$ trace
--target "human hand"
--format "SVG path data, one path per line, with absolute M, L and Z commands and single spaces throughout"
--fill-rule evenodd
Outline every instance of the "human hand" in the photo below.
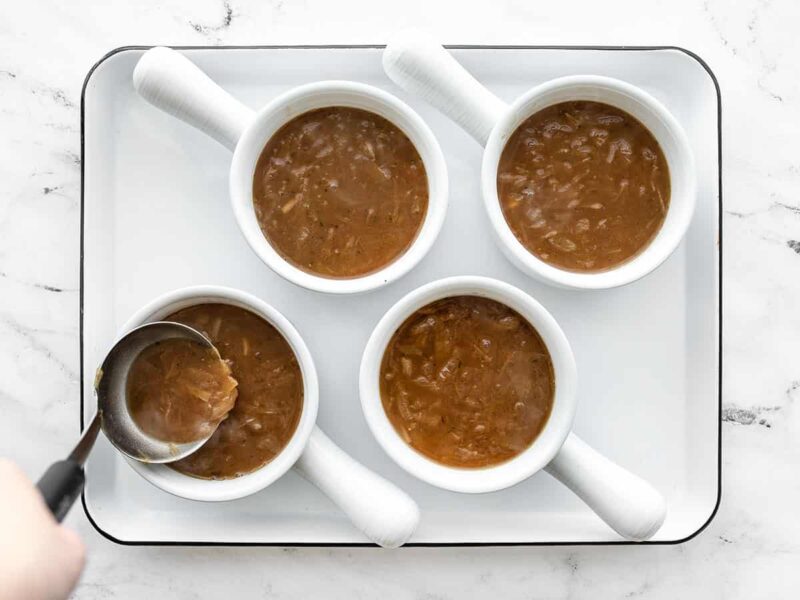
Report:
M 85 548 L 77 534 L 57 523 L 47 508 L 39 492 L 34 485 L 16 465 L 7 459 L 0 458 L 0 600 L 64 600 L 75 586 L 85 563 Z

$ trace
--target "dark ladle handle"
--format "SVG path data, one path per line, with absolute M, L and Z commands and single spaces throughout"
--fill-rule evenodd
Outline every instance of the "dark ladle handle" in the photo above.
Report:
M 84 430 L 81 437 L 67 459 L 53 463 L 38 481 L 37 485 L 48 507 L 58 522 L 62 521 L 83 489 L 85 482 L 85 476 L 83 465 L 93 447 L 101 427 L 101 418 L 100 413 L 96 413 Z
M 62 521 L 83 489 L 85 477 L 82 465 L 70 459 L 66 459 L 52 464 L 38 481 L 37 485 L 48 507 L 58 522 Z

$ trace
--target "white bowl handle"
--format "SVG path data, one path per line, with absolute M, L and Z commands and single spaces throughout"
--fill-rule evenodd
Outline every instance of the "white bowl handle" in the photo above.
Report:
M 300 458 L 295 465 L 295 469 L 331 499 L 370 540 L 383 547 L 396 548 L 406 543 L 415 530 L 420 518 L 419 508 L 412 498 L 394 485 L 357 462 L 331 441 L 319 428 L 315 427 Z
M 666 516 L 666 503 L 664 498 L 650 483 L 619 466 L 600 454 L 575 435 L 571 433 L 559 452 L 545 470 L 572 490 L 599 516 L 620 535 L 629 540 L 641 541 L 651 538 L 661 526 Z
M 204 132 L 233 151 L 242 134 L 254 117 L 254 112 L 242 104 L 219 86 L 193 63 L 180 53 L 166 47 L 156 47 L 145 52 L 136 65 L 133 75 L 133 83 L 136 90 L 143 98 L 155 106 Z
M 417 30 L 408 30 L 403 32 L 387 45 L 383 54 L 383 68 L 391 80 L 410 93 L 420 96 L 456 122 L 480 143 L 485 145 L 493 128 L 509 107 L 481 84 L 468 72 L 435 40 Z

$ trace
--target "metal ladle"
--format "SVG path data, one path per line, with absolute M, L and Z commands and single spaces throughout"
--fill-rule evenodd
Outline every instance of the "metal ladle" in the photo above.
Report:
M 185 339 L 202 345 L 219 353 L 209 339 L 192 327 L 172 322 L 153 322 L 135 328 L 119 339 L 107 355 L 100 368 L 95 386 L 97 399 L 97 411 L 76 445 L 68 457 L 51 465 L 37 483 L 47 505 L 59 522 L 64 518 L 82 490 L 85 482 L 83 466 L 93 446 L 101 428 L 113 445 L 125 455 L 138 461 L 154 463 L 165 463 L 179 460 L 199 449 L 213 433 L 197 441 L 177 444 L 152 438 L 140 430 L 130 416 L 126 395 L 127 377 L 132 364 L 141 351 L 153 344 L 171 339 Z

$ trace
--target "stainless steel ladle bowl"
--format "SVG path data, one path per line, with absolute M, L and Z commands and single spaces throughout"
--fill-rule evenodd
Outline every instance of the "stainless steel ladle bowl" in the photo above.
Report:
M 126 396 L 127 380 L 131 366 L 141 351 L 154 344 L 171 339 L 183 339 L 191 341 L 218 352 L 209 339 L 195 329 L 179 323 L 162 321 L 145 324 L 130 331 L 117 341 L 98 370 L 95 386 L 97 401 L 97 411 L 68 458 L 52 464 L 37 483 L 46 503 L 58 521 L 62 520 L 83 488 L 85 480 L 83 466 L 93 446 L 101 428 L 113 445 L 125 455 L 142 462 L 163 463 L 176 461 L 192 453 L 204 444 L 213 433 L 197 441 L 179 444 L 159 440 L 145 434 L 134 422 L 130 415 Z

